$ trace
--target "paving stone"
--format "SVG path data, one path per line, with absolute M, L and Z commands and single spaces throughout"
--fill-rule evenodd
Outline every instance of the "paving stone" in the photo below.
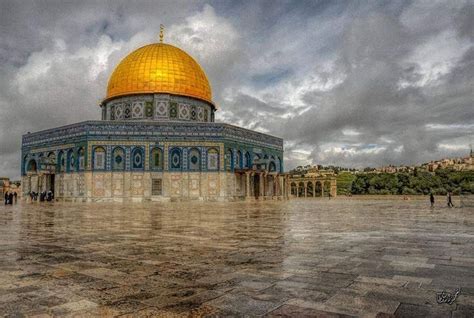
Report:
M 309 308 L 300 307 L 291 305 L 284 305 L 264 316 L 266 317 L 295 317 L 308 318 L 312 317 L 317 318 L 344 318 L 355 317 L 351 316 L 342 314 L 326 312 L 327 311 L 321 311 Z
M 277 308 L 279 305 L 270 301 L 265 301 L 254 299 L 246 295 L 242 294 L 227 294 L 223 296 L 210 301 L 205 304 L 227 311 L 238 313 L 241 315 L 248 315 L 253 316 L 262 315 Z
M 425 306 L 421 305 L 407 304 L 402 303 L 398 308 L 395 313 L 395 317 L 406 318 L 424 318 L 428 317 L 433 318 L 447 318 L 451 317 L 451 309 L 443 308 L 442 306 L 434 307 Z
M 341 198 L 334 200 L 296 200 L 276 202 L 214 202 L 122 204 L 94 203 L 18 204 L 2 214 L 4 207 L 0 208 L 0 316 L 54 316 L 79 317 L 128 315 L 135 317 L 167 316 L 172 317 L 194 316 L 205 317 L 273 315 L 288 316 L 313 316 L 350 315 L 389 318 L 408 315 L 470 317 L 474 304 L 474 235 L 472 229 L 474 214 L 458 209 L 437 209 L 435 215 L 425 201 L 374 200 Z M 436 293 L 444 290 L 451 291 L 461 286 L 461 294 L 453 305 L 437 305 Z

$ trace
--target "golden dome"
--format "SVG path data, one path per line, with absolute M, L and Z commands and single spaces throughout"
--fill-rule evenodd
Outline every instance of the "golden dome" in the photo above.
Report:
M 212 103 L 212 97 L 211 88 L 208 79 L 201 67 L 192 57 L 182 50 L 169 44 L 159 43 L 154 43 L 137 49 L 122 60 L 115 69 L 110 78 L 108 83 L 106 100 L 114 97 L 134 94 L 151 93 L 167 93 L 177 95 L 182 95 L 199 99 Z

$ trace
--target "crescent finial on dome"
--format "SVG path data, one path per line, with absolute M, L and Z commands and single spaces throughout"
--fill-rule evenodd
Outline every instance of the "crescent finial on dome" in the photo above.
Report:
M 159 37 L 160 43 L 163 43 L 164 33 L 164 25 L 162 24 L 160 24 L 160 30 Z

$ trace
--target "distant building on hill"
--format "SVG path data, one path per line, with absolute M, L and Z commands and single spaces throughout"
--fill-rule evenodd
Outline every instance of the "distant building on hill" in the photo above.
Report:
M 14 192 L 21 196 L 21 182 L 19 181 L 12 181 L 7 177 L 0 177 L 0 195 L 3 197 L 6 192 Z
M 300 166 L 289 172 L 289 179 L 291 195 L 295 197 L 302 197 L 306 198 L 311 197 L 326 197 L 324 196 L 336 197 L 337 193 L 337 186 L 336 175 L 334 171 L 330 169 L 321 170 L 316 166 L 305 165 L 304 167 Z

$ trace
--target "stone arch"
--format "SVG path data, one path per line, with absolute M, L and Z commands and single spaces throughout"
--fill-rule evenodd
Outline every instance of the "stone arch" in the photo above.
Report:
M 280 157 L 277 157 L 278 169 L 279 172 L 282 173 L 283 173 L 283 163 Z
M 76 169 L 76 159 L 73 148 L 67 151 L 67 172 L 74 172 Z
M 253 154 L 252 163 L 252 165 L 257 165 L 256 169 L 257 168 L 258 169 L 259 168 L 258 163 L 259 165 L 259 161 L 261 158 L 262 157 L 258 154 Z
M 234 163 L 233 152 L 231 148 L 228 148 L 226 151 L 225 157 L 226 167 L 226 171 L 232 171 L 234 168 Z
M 176 148 L 172 148 L 169 153 L 169 166 L 171 170 L 182 170 L 182 151 L 180 148 L 174 147 Z
M 63 150 L 62 150 L 60 151 L 59 151 L 57 160 L 59 161 L 57 163 L 58 167 L 58 171 L 61 172 L 65 172 L 66 168 L 66 160 L 65 155 Z
M 93 150 L 93 170 L 105 170 L 106 166 L 105 164 L 106 158 L 106 150 L 102 147 L 95 147 Z
M 290 187 L 291 191 L 290 189 L 292 195 L 297 196 L 297 193 L 298 189 L 297 184 L 295 182 L 291 182 Z
M 277 170 L 276 165 L 274 161 L 270 161 L 268 168 L 268 171 L 271 172 L 276 172 Z
M 249 152 L 247 151 L 246 150 L 244 157 L 244 167 L 246 168 L 250 168 L 251 166 L 251 157 Z
M 235 168 L 239 169 L 243 167 L 242 160 L 242 152 L 239 150 L 238 149 L 236 153 Z
M 201 153 L 199 149 L 195 148 L 191 148 L 188 153 L 188 166 L 189 170 L 194 171 L 200 171 L 201 169 Z
M 219 170 L 219 151 L 215 148 L 209 148 L 207 152 L 207 170 L 212 170 L 210 171 Z
M 132 164 L 131 162 L 132 169 L 139 170 L 143 170 L 144 168 L 145 158 L 144 149 L 141 147 L 135 147 L 132 151 L 131 160 Z
M 22 164 L 22 171 L 23 169 L 22 173 L 26 174 L 27 168 L 28 159 L 28 155 L 24 155 L 23 157 Z
M 309 197 L 313 197 L 314 195 L 314 185 L 312 181 L 308 181 L 307 184 L 307 196 Z
M 37 171 L 37 163 L 35 159 L 32 158 L 28 160 L 26 166 L 26 172 L 36 173 Z
M 300 197 L 304 197 L 305 195 L 305 185 L 303 181 L 300 181 L 298 184 L 298 196 Z
M 153 148 L 151 154 L 151 159 L 150 157 L 151 163 L 151 169 L 154 170 L 163 170 L 163 165 L 164 161 L 163 156 L 163 150 L 160 148 Z
M 84 147 L 80 147 L 77 151 L 77 166 L 79 171 L 83 171 L 85 167 L 85 152 Z
M 322 183 L 320 181 L 316 181 L 315 183 L 315 187 L 314 192 L 315 190 L 315 196 L 318 197 L 322 196 Z
M 113 149 L 112 153 L 111 162 L 112 170 L 118 171 L 122 171 L 125 170 L 125 159 L 126 159 L 125 155 L 125 151 L 122 147 L 118 146 Z

